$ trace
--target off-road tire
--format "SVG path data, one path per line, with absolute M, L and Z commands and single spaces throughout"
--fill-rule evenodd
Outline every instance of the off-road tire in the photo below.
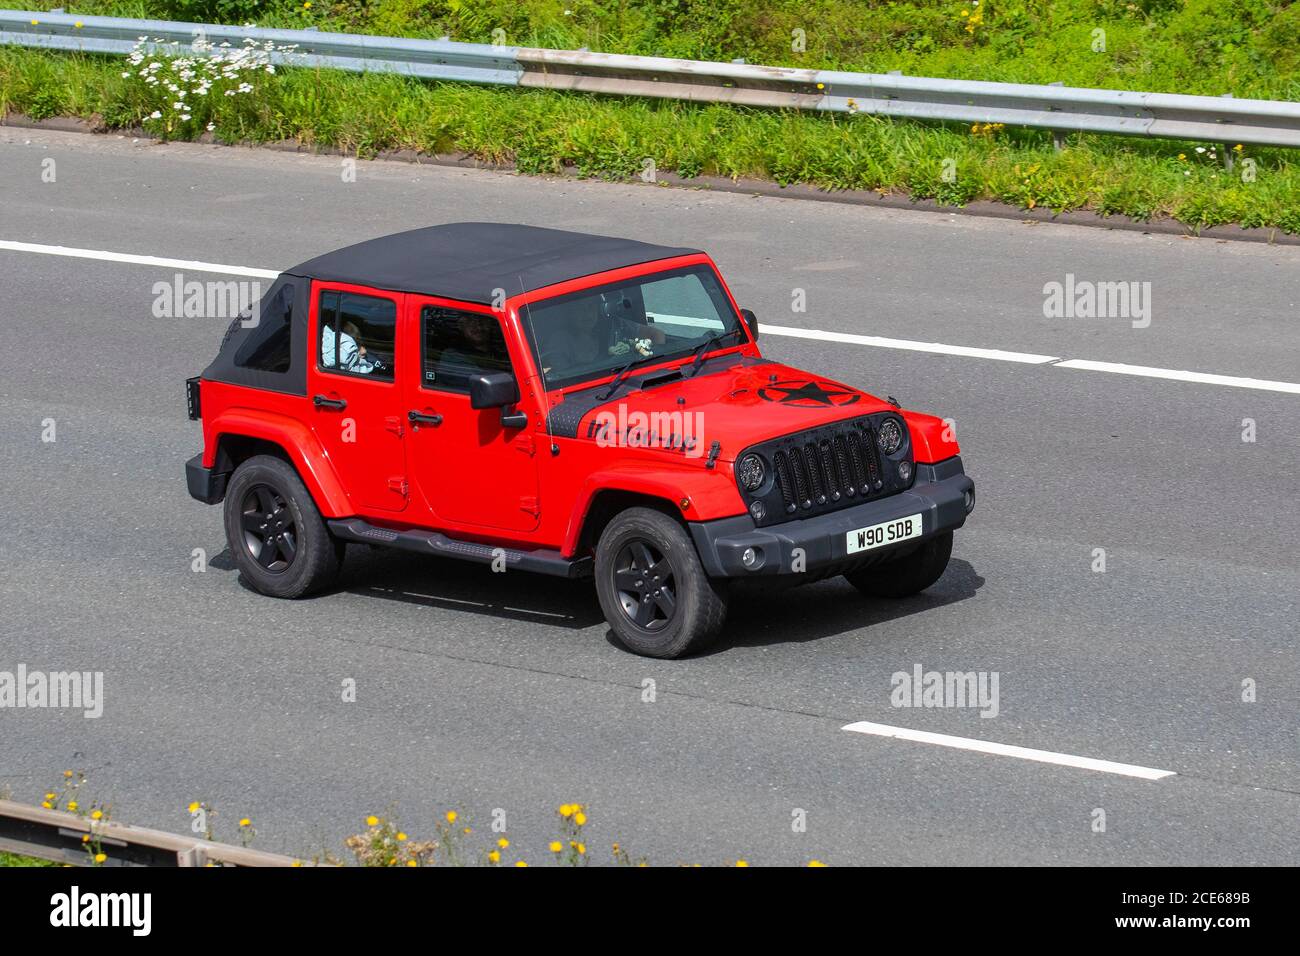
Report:
M 341 566 L 346 544 L 332 537 L 316 505 L 293 467 L 278 457 L 259 455 L 242 462 L 236 469 L 227 486 L 224 507 L 224 521 L 230 551 L 245 581 L 260 593 L 279 598 L 297 598 L 326 588 L 334 581 Z
M 704 649 L 715 639 L 725 620 L 727 608 L 725 585 L 708 578 L 686 529 L 671 517 L 649 508 L 634 507 L 618 514 L 603 530 L 595 550 L 595 576 L 598 598 L 607 621 L 618 640 L 635 653 L 656 658 L 675 658 Z M 662 595 L 666 591 L 672 598 L 672 614 L 665 613 Z M 644 627 L 637 619 L 647 620 L 643 607 L 649 607 L 652 619 Z

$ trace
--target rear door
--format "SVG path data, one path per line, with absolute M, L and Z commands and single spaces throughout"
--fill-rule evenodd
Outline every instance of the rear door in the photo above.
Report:
M 531 430 L 538 412 L 525 401 L 529 422 L 525 428 L 505 428 L 501 423 L 501 408 L 472 409 L 467 391 L 470 374 L 506 371 L 518 376 L 519 364 L 512 356 L 499 316 L 488 309 L 436 298 L 407 295 L 407 326 L 418 336 L 419 374 L 405 379 L 408 417 L 414 412 L 408 444 L 413 485 L 435 526 L 465 526 L 470 530 L 527 532 L 538 527 L 540 510 L 536 447 Z
M 337 283 L 315 282 L 312 289 L 308 342 L 314 356 L 309 368 L 308 387 L 315 431 L 342 480 L 344 488 L 359 514 L 403 512 L 410 498 L 404 442 L 405 423 L 397 371 L 400 362 L 410 361 L 399 353 L 398 319 L 403 303 L 404 295 Z

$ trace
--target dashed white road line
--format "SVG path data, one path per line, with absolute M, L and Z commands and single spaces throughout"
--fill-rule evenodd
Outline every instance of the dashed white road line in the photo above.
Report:
M 1042 354 L 907 340 L 857 334 L 762 324 L 763 334 L 980 359 L 1040 365 L 1210 385 L 1300 394 L 1300 383 L 1077 359 L 1068 359 Z M 0 240 L 0 250 L 80 258 L 181 270 L 274 279 L 279 275 L 279 271 L 223 264 L 4 240 Z
M 845 725 L 842 730 L 941 746 L 993 755 L 1004 756 L 1155 781 L 1175 775 L 1176 772 L 1123 763 L 954 736 L 863 721 Z

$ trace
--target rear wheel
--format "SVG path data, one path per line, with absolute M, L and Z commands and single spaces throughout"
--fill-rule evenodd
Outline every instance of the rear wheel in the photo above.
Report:
M 706 575 L 690 538 L 678 522 L 660 512 L 645 508 L 631 508 L 616 516 L 604 530 L 596 547 L 595 573 L 598 596 L 606 619 L 617 638 L 633 652 L 651 657 L 674 658 L 705 648 L 719 632 L 726 616 L 726 600 L 722 587 Z
M 328 586 L 334 580 L 341 565 L 345 544 L 332 538 L 316 506 L 294 469 L 281 459 L 266 455 L 250 457 L 235 470 L 226 490 L 224 513 L 229 548 L 245 580 L 260 593 L 281 598 L 296 598 Z
M 875 597 L 901 598 L 913 595 L 936 583 L 943 574 L 950 559 L 954 534 L 950 531 L 925 540 L 919 548 L 900 559 L 846 573 L 844 577 L 864 594 Z

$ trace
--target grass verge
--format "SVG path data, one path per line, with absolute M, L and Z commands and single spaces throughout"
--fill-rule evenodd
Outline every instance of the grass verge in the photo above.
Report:
M 0 868 L 9 867 L 56 867 L 60 865 L 54 862 L 21 855 L 0 851 Z
M 984 198 L 1024 208 L 1082 209 L 1144 221 L 1169 216 L 1193 228 L 1231 223 L 1300 233 L 1300 158 L 1282 150 L 1246 148 L 1236 152 L 1236 170 L 1228 174 L 1220 163 L 1225 145 L 1137 141 L 1086 135 L 1070 136 L 1067 149 L 1055 151 L 1049 133 L 995 128 L 940 127 L 865 116 L 835 116 L 430 83 L 394 76 L 286 68 L 260 78 L 250 95 L 191 98 L 185 123 L 170 122 L 167 137 L 197 139 L 210 125 L 218 141 L 256 143 L 295 140 L 369 156 L 386 149 L 465 154 L 534 174 L 574 169 L 581 175 L 621 180 L 639 175 L 649 158 L 659 171 L 768 179 L 783 184 L 804 183 L 827 189 L 876 190 L 957 205 Z M 111 130 L 148 126 L 151 113 L 165 103 L 117 58 L 0 48 L 0 113 L 20 112 L 37 119 L 61 115 L 87 118 Z

